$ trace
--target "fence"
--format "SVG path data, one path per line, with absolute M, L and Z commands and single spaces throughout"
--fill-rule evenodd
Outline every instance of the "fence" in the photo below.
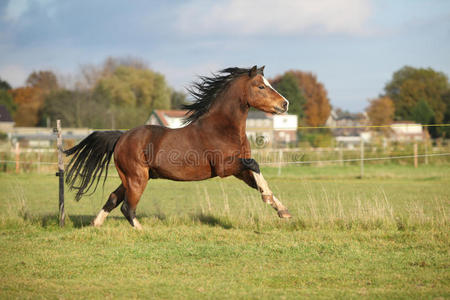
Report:
M 360 164 L 362 177 L 364 170 L 364 164 L 414 164 L 415 168 L 422 164 L 430 164 L 450 162 L 450 146 L 448 142 L 433 147 L 430 140 L 418 142 L 383 145 L 366 143 L 361 139 L 360 148 L 350 149 L 341 147 L 327 148 L 288 148 L 284 149 L 252 148 L 252 156 L 260 165 L 278 167 L 281 175 L 281 168 L 290 165 L 308 165 L 318 167 L 333 164 L 341 166 Z M 58 152 L 55 148 L 21 148 L 17 142 L 15 147 L 0 147 L 0 172 L 12 173 L 28 172 L 47 173 L 54 172 L 56 168 Z M 348 126 L 332 127 L 328 126 L 310 127 L 299 127 L 299 129 L 346 128 L 367 128 L 390 127 L 395 125 L 365 125 L 363 126 Z M 450 124 L 433 124 L 431 125 L 422 125 L 423 127 L 450 126 Z M 65 145 L 65 148 L 72 147 L 75 141 L 71 140 Z
M 426 142 L 381 147 L 364 143 L 362 148 L 349 149 L 340 147 L 332 148 L 295 148 L 277 149 L 265 148 L 252 150 L 252 156 L 261 166 L 284 167 L 290 165 L 306 165 L 319 167 L 333 164 L 341 166 L 361 164 L 361 161 L 367 164 L 409 164 L 418 166 L 424 164 L 433 164 L 450 162 L 450 145 L 432 146 Z M 54 173 L 58 162 L 58 151 L 54 148 L 25 148 L 16 147 L 12 148 L 0 150 L 0 172 L 13 173 L 27 173 L 31 172 L 44 173 Z

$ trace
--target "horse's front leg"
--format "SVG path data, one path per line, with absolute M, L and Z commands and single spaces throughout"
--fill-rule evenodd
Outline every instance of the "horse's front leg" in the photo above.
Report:
M 243 167 L 239 174 L 235 175 L 238 178 L 246 182 L 249 186 L 259 190 L 262 196 L 262 200 L 266 203 L 270 204 L 277 212 L 280 218 L 290 218 L 292 217 L 287 208 L 274 196 L 262 174 L 256 161 L 252 159 L 241 159 Z

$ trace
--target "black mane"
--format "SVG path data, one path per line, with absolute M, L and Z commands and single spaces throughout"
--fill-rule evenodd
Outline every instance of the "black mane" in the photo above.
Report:
M 188 111 L 184 120 L 185 123 L 190 123 L 195 121 L 207 112 L 208 112 L 216 98 L 224 91 L 230 82 L 239 77 L 250 72 L 251 68 L 243 68 L 233 67 L 224 69 L 214 74 L 210 77 L 203 76 L 199 76 L 200 82 L 194 82 L 192 87 L 187 89 L 194 99 L 193 103 L 181 106 Z

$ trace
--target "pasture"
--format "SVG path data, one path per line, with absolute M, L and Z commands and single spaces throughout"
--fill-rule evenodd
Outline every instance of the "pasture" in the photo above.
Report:
M 275 211 L 261 201 L 259 193 L 234 178 L 216 179 L 200 182 L 175 182 L 163 180 L 151 180 L 138 207 L 137 216 L 144 228 L 142 232 L 134 230 L 117 209 L 108 218 L 102 228 L 92 228 L 89 224 L 119 181 L 117 177 L 109 177 L 103 190 L 100 185 L 95 194 L 75 203 L 73 194 L 66 191 L 67 225 L 62 229 L 57 226 L 57 178 L 52 174 L 0 174 L 0 298 L 117 298 L 150 298 L 296 298 L 303 297 L 326 298 L 332 297 L 349 298 L 372 297 L 391 298 L 419 298 L 450 297 L 449 244 L 450 164 L 443 164 L 414 167 L 399 165 L 366 165 L 364 179 L 358 179 L 359 166 L 329 166 L 325 167 L 295 166 L 283 167 L 281 177 L 277 176 L 277 168 L 264 167 L 262 171 L 274 192 L 295 216 L 290 220 L 279 220 Z

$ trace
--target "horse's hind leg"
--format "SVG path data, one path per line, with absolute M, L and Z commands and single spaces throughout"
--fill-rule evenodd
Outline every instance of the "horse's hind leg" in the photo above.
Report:
M 132 226 L 137 229 L 142 229 L 141 225 L 138 221 L 136 217 L 136 208 L 138 203 L 147 184 L 148 180 L 148 176 L 144 175 L 140 176 L 127 177 L 127 187 L 125 195 L 126 195 L 125 200 L 121 207 L 121 211 Z
M 266 203 L 270 204 L 277 212 L 280 218 L 291 218 L 291 215 L 288 210 L 273 194 L 269 187 L 267 182 L 264 178 L 257 165 L 257 163 L 253 161 L 256 167 L 249 169 L 245 169 L 235 176 L 245 182 L 251 187 L 259 190 L 261 194 L 262 200 Z
M 97 227 L 101 226 L 108 215 L 111 211 L 115 208 L 124 200 L 125 196 L 125 189 L 123 185 L 121 184 L 115 191 L 111 193 L 107 201 L 93 222 L 93 225 Z

